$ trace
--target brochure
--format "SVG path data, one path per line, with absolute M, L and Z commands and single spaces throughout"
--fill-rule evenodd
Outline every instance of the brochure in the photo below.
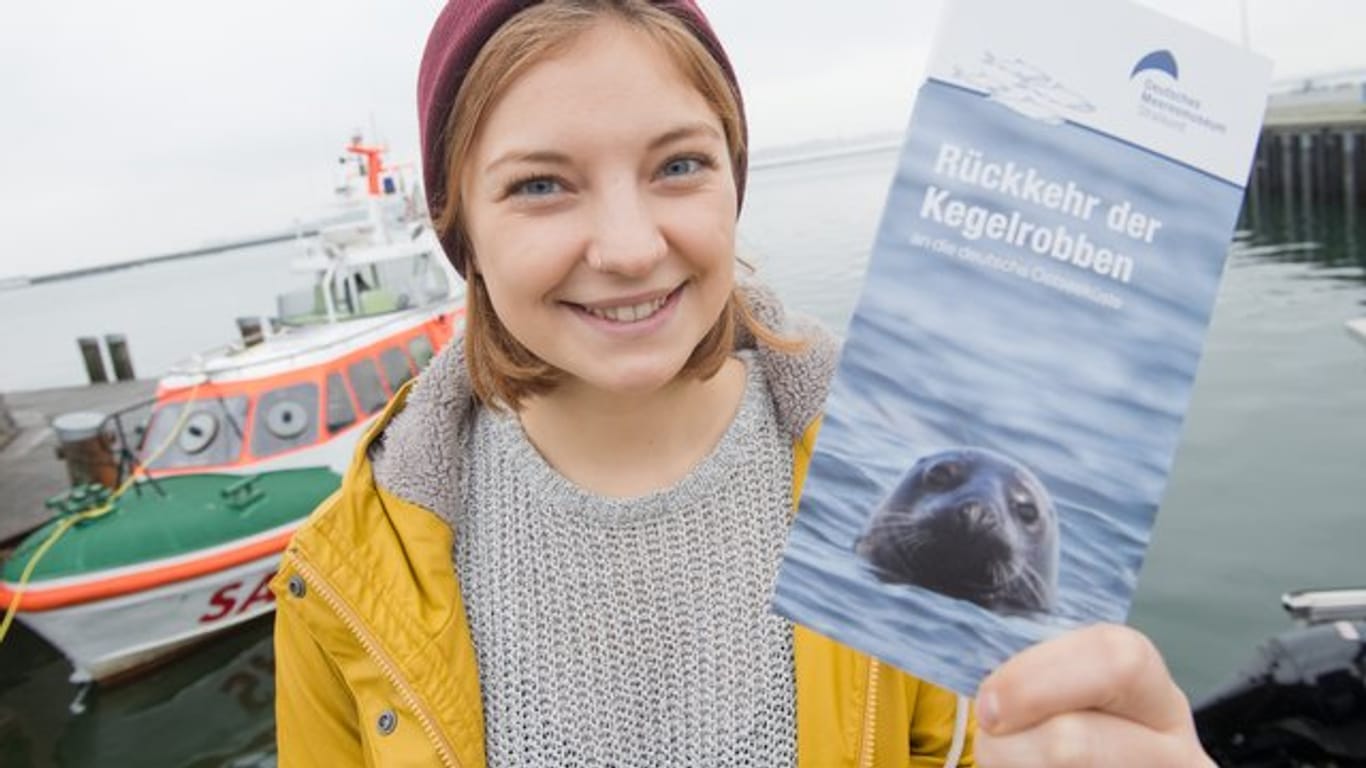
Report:
M 991 669 L 1031 644 L 1088 622 L 1124 622 L 1174 455 L 1265 107 L 1271 62 L 1223 40 L 1123 0 L 954 0 L 946 10 L 927 77 L 918 95 L 860 298 L 848 332 L 775 593 L 774 610 L 801 624 L 947 688 L 971 695 Z

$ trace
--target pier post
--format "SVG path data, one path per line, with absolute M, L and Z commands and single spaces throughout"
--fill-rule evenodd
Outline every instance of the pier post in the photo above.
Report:
M 1301 178 L 1301 186 L 1303 209 L 1302 215 L 1307 237 L 1312 237 L 1312 223 L 1314 199 L 1313 184 L 1316 172 L 1314 166 L 1313 150 L 1314 134 L 1306 132 L 1299 135 L 1301 160 L 1299 170 Z
M 1306 206 L 1312 205 L 1313 199 L 1313 180 L 1315 175 L 1314 160 L 1314 137 L 1312 133 L 1305 132 L 1299 134 L 1300 161 L 1297 169 L 1301 184 L 1301 192 Z
M 1343 132 L 1344 210 L 1346 215 L 1345 228 L 1347 254 L 1349 258 L 1357 258 L 1358 243 L 1357 236 L 1357 211 L 1358 201 L 1357 178 L 1357 132 L 1354 128 Z
M 85 365 L 87 374 L 91 383 L 107 383 L 108 379 L 102 358 L 99 340 L 94 337 L 81 337 L 77 339 Z
M 1287 200 L 1293 197 L 1294 161 L 1292 144 L 1294 143 L 1295 134 L 1283 133 L 1279 136 L 1281 148 L 1281 182 L 1283 195 Z
M 1248 193 L 1247 206 L 1250 216 L 1250 226 L 1252 230 L 1257 231 L 1261 230 L 1261 197 L 1260 190 L 1263 178 L 1267 173 L 1267 164 L 1266 160 L 1268 135 L 1263 133 L 1258 142 L 1254 154 L 1251 172 L 1248 182 Z
M 1349 210 L 1354 209 L 1357 201 L 1357 189 L 1356 170 L 1357 166 L 1356 153 L 1356 142 L 1357 136 L 1355 130 L 1347 130 L 1342 133 L 1343 159 L 1343 184 L 1344 204 Z
M 130 356 L 126 337 L 122 334 L 107 334 L 105 338 L 115 377 L 118 381 L 128 381 L 135 378 Z
M 59 443 L 58 456 L 65 461 L 72 488 L 96 482 L 113 491 L 118 479 L 118 464 L 111 450 L 111 440 L 104 430 L 105 414 L 97 412 L 78 411 L 59 415 L 52 420 L 52 429 L 56 433 Z
M 1330 203 L 1335 195 L 1336 190 L 1332 189 L 1328 183 L 1333 157 L 1333 137 L 1331 133 L 1326 132 L 1315 135 L 1314 150 L 1314 163 L 1315 167 L 1314 182 L 1314 197 L 1322 206 Z
M 1294 154 L 1293 146 L 1297 138 L 1297 134 L 1286 132 L 1279 132 L 1278 136 L 1281 160 L 1279 169 L 1280 173 L 1279 181 L 1280 197 L 1284 209 L 1282 214 L 1284 225 L 1288 236 L 1293 238 L 1295 230 L 1294 207 L 1294 181 L 1295 177 Z

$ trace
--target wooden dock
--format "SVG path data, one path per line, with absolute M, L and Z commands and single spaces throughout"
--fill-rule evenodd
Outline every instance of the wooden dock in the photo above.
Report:
M 0 544 L 10 541 L 40 526 L 54 514 L 44 506 L 45 499 L 69 489 L 70 483 L 66 465 L 57 455 L 58 440 L 50 424 L 57 415 L 78 411 L 95 411 L 108 414 L 126 406 L 151 399 L 156 382 L 148 380 L 128 381 L 54 389 L 6 393 L 2 403 L 16 427 L 7 441 L 0 445 Z
M 1253 203 L 1266 196 L 1301 204 L 1307 209 L 1320 205 L 1344 206 L 1352 212 L 1366 203 L 1366 70 L 1284 83 L 1270 96 L 1262 136 L 1256 152 L 1247 192 Z

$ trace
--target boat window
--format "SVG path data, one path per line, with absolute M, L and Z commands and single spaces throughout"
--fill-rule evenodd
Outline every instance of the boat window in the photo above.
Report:
M 215 415 L 205 412 L 196 412 L 187 417 L 186 422 L 177 439 L 180 449 L 187 454 L 197 454 L 207 449 L 212 443 L 217 434 L 219 420 Z
M 163 404 L 154 408 L 142 445 L 141 457 L 145 461 L 154 457 L 147 467 L 151 470 L 207 466 L 232 463 L 240 458 L 248 399 L 243 396 L 224 398 L 201 396 L 189 405 L 189 413 L 185 413 L 186 403 L 182 401 Z
M 350 395 L 340 374 L 335 372 L 328 375 L 326 383 L 327 389 L 326 411 L 327 415 L 327 427 L 330 433 L 334 433 L 354 423 L 356 416 Z
M 388 400 L 388 396 L 380 379 L 379 372 L 373 360 L 366 358 L 349 365 L 347 371 L 352 387 L 356 393 L 361 408 L 368 414 L 373 414 L 382 408 Z
M 434 355 L 433 347 L 425 335 L 421 335 L 412 339 L 408 345 L 408 349 L 419 371 L 424 370 L 428 363 Z
M 407 357 L 401 348 L 391 347 L 380 352 L 380 361 L 391 390 L 396 392 L 401 385 L 411 378 L 414 374 Z
M 282 387 L 261 394 L 256 407 L 256 417 L 252 432 L 252 453 L 258 457 L 270 456 L 287 450 L 312 444 L 317 439 L 318 388 L 315 383 L 308 382 Z

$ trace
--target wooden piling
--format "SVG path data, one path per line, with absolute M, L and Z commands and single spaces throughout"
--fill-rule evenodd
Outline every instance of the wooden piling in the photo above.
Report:
M 1294 183 L 1294 164 L 1292 135 L 1283 134 L 1278 136 L 1281 149 L 1281 156 L 1280 175 L 1282 196 L 1288 200 L 1293 197 Z
M 109 381 L 102 358 L 99 340 L 94 337 L 80 337 L 77 341 L 83 358 L 87 374 L 91 383 L 105 383 Z
M 1354 208 L 1357 203 L 1357 179 L 1356 172 L 1357 168 L 1356 151 L 1357 131 L 1347 130 L 1341 133 L 1342 149 L 1342 184 L 1344 203 L 1348 208 Z
M 94 411 L 76 411 L 57 416 L 51 423 L 59 443 L 58 455 L 65 462 L 72 487 L 95 483 L 113 490 L 117 483 L 119 466 L 112 450 L 112 437 L 104 431 L 105 414 Z
M 1300 189 L 1306 216 L 1313 210 L 1314 199 L 1313 192 L 1314 167 L 1313 156 L 1314 152 L 1313 143 L 1313 134 L 1308 132 L 1299 133 L 1300 163 L 1298 169 L 1298 174 L 1300 181 Z
M 1261 193 L 1262 181 L 1265 174 L 1266 156 L 1266 145 L 1265 136 L 1259 141 L 1254 150 L 1253 160 L 1247 184 L 1248 192 L 1248 202 L 1247 206 L 1251 228 L 1255 230 L 1260 229 Z
M 1321 205 L 1332 202 L 1336 195 L 1327 183 L 1328 175 L 1327 170 L 1331 162 L 1334 149 L 1331 134 L 1325 131 L 1314 131 L 1311 146 L 1311 150 L 1313 158 L 1313 171 L 1312 180 L 1314 191 L 1314 199 Z
M 130 381 L 135 379 L 126 337 L 122 334 L 106 334 L 105 339 L 115 377 L 119 381 Z
M 1366 136 L 1366 72 L 1344 72 L 1284 84 L 1270 96 L 1256 165 L 1261 186 L 1249 189 L 1249 201 L 1261 195 L 1282 200 L 1288 224 L 1293 227 L 1313 226 L 1312 215 L 1322 209 L 1342 207 L 1353 217 L 1366 194 L 1357 178 L 1366 172 L 1366 152 L 1361 148 Z

